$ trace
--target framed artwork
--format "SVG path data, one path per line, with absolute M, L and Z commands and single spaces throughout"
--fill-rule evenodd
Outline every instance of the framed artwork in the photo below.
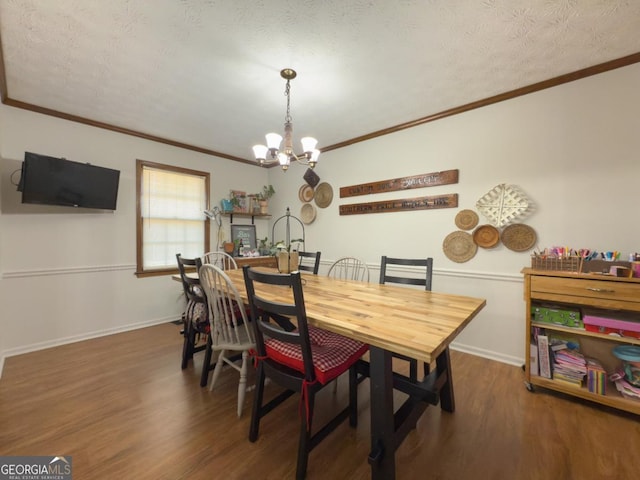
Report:
M 252 224 L 253 225 L 249 225 L 231 224 L 231 241 L 242 240 L 243 246 L 252 250 L 257 248 L 256 235 L 256 226 Z
M 246 192 L 242 191 L 234 190 L 230 190 L 230 197 L 234 200 L 233 207 L 233 213 L 248 213 L 249 206 L 247 203 L 247 197 Z

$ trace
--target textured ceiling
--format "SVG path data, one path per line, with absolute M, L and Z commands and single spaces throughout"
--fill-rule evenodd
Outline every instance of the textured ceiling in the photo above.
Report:
M 307 0 L 0 0 L 0 35 L 4 65 L 6 103 L 31 105 L 249 160 L 253 143 L 264 143 L 264 134 L 272 130 L 281 133 L 286 104 L 280 70 L 289 66 L 299 72 L 291 86 L 291 111 L 296 145 L 301 136 L 312 135 L 319 139 L 319 149 L 599 64 L 640 52 L 640 0 L 327 0 L 322 2 Z

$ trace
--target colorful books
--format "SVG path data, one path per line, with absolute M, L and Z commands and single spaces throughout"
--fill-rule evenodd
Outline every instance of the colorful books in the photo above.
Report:
M 549 340 L 551 346 L 552 358 L 553 379 L 580 387 L 587 372 L 587 363 L 585 358 L 579 351 L 580 347 L 579 343 L 573 339 L 558 337 L 554 335 Z
M 607 377 L 606 372 L 600 362 L 592 358 L 587 358 L 587 386 L 589 391 L 601 395 L 606 395 L 606 389 Z

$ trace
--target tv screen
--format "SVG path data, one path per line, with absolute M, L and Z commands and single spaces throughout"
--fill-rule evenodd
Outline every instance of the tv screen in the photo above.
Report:
M 116 208 L 120 172 L 116 170 L 33 153 L 26 151 L 22 169 L 22 175 L 18 189 L 22 192 L 22 203 L 31 203 L 112 210 Z

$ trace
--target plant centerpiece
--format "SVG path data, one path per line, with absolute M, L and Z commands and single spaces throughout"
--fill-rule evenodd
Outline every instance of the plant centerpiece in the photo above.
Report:
M 278 269 L 280 273 L 290 273 L 298 269 L 299 261 L 299 257 L 298 252 L 299 246 L 303 239 L 294 239 L 287 245 L 282 241 L 278 242 L 275 246 L 277 250 L 276 256 L 278 264 Z
M 258 242 L 259 242 L 258 249 L 260 255 L 263 256 L 268 256 L 272 254 L 271 251 L 271 246 L 267 244 L 268 240 L 268 236 L 263 239 L 259 239 Z
M 260 207 L 260 214 L 268 214 L 268 201 L 275 193 L 274 187 L 271 184 L 263 186 L 263 190 L 255 195 L 259 203 Z

